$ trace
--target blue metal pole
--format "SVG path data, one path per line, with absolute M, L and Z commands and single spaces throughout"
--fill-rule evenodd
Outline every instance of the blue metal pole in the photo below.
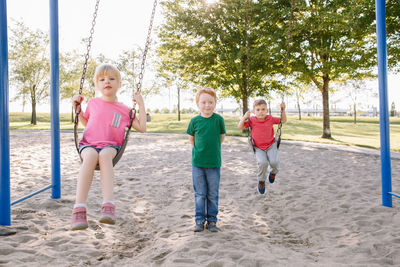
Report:
M 60 142 L 59 109 L 59 58 L 58 19 L 58 0 L 50 0 L 50 44 L 51 62 L 50 66 L 51 78 L 51 140 L 52 162 L 52 198 L 61 198 L 61 188 L 60 165 Z
M 8 48 L 7 25 L 7 13 L 6 0 L 0 0 L 0 118 L 0 147 L 1 151 L 0 160 L 0 171 L 1 175 L 0 180 L 0 225 L 11 225 L 10 210 L 10 157 L 9 134 L 9 116 L 8 73 Z
M 28 195 L 12 202 L 11 203 L 10 205 L 12 206 L 23 201 L 39 194 L 40 193 L 41 193 L 49 189 L 52 189 L 53 187 L 53 185 L 50 185 L 42 189 Z
M 387 83 L 387 68 L 386 27 L 385 0 L 376 0 L 376 16 L 377 24 L 376 28 L 377 34 L 377 44 L 378 66 L 379 92 L 380 110 L 379 109 L 380 119 L 380 131 L 381 153 L 381 168 L 382 190 L 382 206 L 392 207 L 392 195 L 388 192 L 392 192 L 391 177 L 390 145 L 388 104 Z

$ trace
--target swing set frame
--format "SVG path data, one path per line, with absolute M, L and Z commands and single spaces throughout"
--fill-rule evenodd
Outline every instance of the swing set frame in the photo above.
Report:
M 0 225 L 6 226 L 11 225 L 11 206 L 21 202 L 47 190 L 51 189 L 52 192 L 51 197 L 55 200 L 61 198 L 60 152 L 60 137 L 59 114 L 59 47 L 58 0 L 49 0 L 50 32 L 50 73 L 51 79 L 50 90 L 51 110 L 50 114 L 51 118 L 51 160 L 52 166 L 51 179 L 52 183 L 44 188 L 12 202 L 10 194 L 10 153 L 9 120 L 9 96 L 8 92 L 9 88 L 8 59 L 7 11 L 6 0 L 0 0 L 0 119 L 0 210 Z M 150 36 L 157 0 L 154 0 L 151 22 L 149 28 L 145 51 L 147 53 L 150 41 Z M 144 69 L 146 56 L 144 53 L 142 61 L 141 71 L 137 85 L 137 91 L 140 91 Z M 97 13 L 98 3 L 96 6 L 96 15 Z M 86 60 L 86 70 L 88 56 Z
M 11 218 L 10 209 L 11 205 L 10 196 L 10 154 L 9 131 L 9 96 L 8 53 L 7 18 L 7 11 L 6 0 L 0 0 L 0 176 L 0 225 L 11 225 Z M 400 197 L 400 195 L 392 192 L 391 181 L 390 146 L 387 82 L 386 25 L 385 4 L 385 0 L 376 0 L 377 36 L 378 67 L 380 114 L 381 164 L 382 194 L 382 205 L 388 207 L 392 207 L 392 196 Z M 49 0 L 50 4 L 50 28 L 51 66 L 51 125 L 52 136 L 51 140 L 52 144 L 52 181 L 56 181 L 49 187 L 43 190 L 52 189 L 52 198 L 60 198 L 60 181 L 59 126 L 58 101 L 59 85 L 58 36 L 58 0 Z

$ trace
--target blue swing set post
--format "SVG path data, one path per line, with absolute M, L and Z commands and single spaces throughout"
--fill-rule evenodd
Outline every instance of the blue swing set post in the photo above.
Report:
M 390 143 L 389 117 L 388 108 L 387 79 L 387 62 L 386 31 L 386 23 L 385 0 L 376 0 L 376 18 L 377 44 L 378 66 L 379 92 L 379 96 L 380 108 L 379 112 L 380 116 L 380 131 L 381 153 L 381 169 L 382 191 L 382 205 L 388 207 L 392 207 L 392 196 L 400 197 L 398 195 L 392 192 L 391 175 Z
M 57 199 L 61 197 L 60 160 L 60 137 L 59 114 L 59 39 L 59 35 L 58 31 L 59 27 L 58 22 L 58 0 L 50 0 L 50 35 L 51 63 L 50 67 L 51 77 L 51 130 L 52 168 L 52 198 Z
M 7 13 L 6 0 L 0 0 L 0 74 L 0 143 L 0 154 L 0 170 L 1 174 L 0 187 L 0 225 L 10 225 L 11 222 L 10 217 L 10 157 L 9 138 L 9 109 L 8 102 L 9 98 L 8 91 L 8 49 L 7 26 Z
M 11 225 L 11 206 L 38 194 L 52 188 L 52 198 L 56 199 L 61 197 L 60 158 L 59 109 L 59 54 L 58 31 L 58 0 L 49 0 L 50 10 L 50 53 L 51 61 L 50 66 L 51 78 L 51 149 L 52 171 L 52 184 L 38 191 L 28 195 L 10 203 L 10 159 L 9 136 L 9 114 L 8 103 L 9 99 L 8 92 L 8 49 L 6 0 L 0 0 L 0 94 L 0 115 L 1 119 L 0 124 L 1 153 L 0 157 L 1 161 L 0 197 L 0 225 Z

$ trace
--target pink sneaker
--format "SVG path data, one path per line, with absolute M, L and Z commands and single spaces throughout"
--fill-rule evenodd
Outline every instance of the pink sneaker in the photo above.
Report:
M 82 207 L 78 207 L 73 209 L 72 216 L 71 229 L 74 230 L 82 230 L 88 228 L 88 224 L 86 214 L 86 208 Z
M 107 224 L 115 224 L 116 220 L 115 213 L 115 205 L 114 205 L 110 203 L 106 203 L 102 205 L 101 214 L 101 218 L 100 216 L 99 222 Z

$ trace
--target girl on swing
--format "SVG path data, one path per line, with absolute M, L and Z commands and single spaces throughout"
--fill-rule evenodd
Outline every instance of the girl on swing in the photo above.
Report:
M 267 104 L 265 100 L 261 99 L 255 101 L 253 104 L 253 112 L 255 116 L 250 117 L 250 111 L 247 111 L 238 124 L 239 129 L 251 128 L 251 134 L 253 141 L 255 152 L 255 156 L 258 166 L 257 171 L 258 185 L 257 187 L 260 194 L 265 194 L 265 181 L 268 173 L 269 183 L 273 183 L 275 181 L 275 177 L 279 170 L 279 161 L 277 144 L 275 141 L 273 124 L 279 124 L 280 118 L 267 115 Z M 286 123 L 287 119 L 285 111 L 285 103 L 280 104 L 282 115 L 281 120 L 282 124 Z M 268 172 L 268 168 L 270 165 L 270 171 Z
M 79 144 L 79 151 L 82 161 L 77 181 L 76 200 L 72 213 L 72 219 L 71 226 L 72 230 L 77 230 L 86 229 L 88 226 L 86 215 L 86 203 L 88 194 L 92 181 L 95 168 L 98 164 L 100 168 L 100 176 L 101 188 L 103 200 L 99 222 L 109 224 L 115 224 L 115 205 L 113 201 L 113 189 L 114 173 L 112 160 L 120 149 L 124 139 L 125 133 L 125 127 L 128 127 L 130 120 L 130 113 L 131 109 L 122 103 L 118 102 L 117 93 L 121 85 L 121 76 L 119 71 L 115 66 L 104 64 L 97 67 L 94 75 L 95 89 L 101 93 L 101 97 L 93 98 L 89 100 L 86 110 L 79 113 L 79 120 L 85 127 L 82 139 Z M 139 118 L 135 118 L 132 125 L 134 129 L 142 133 L 146 131 L 146 115 L 144 102 L 142 97 L 137 91 L 132 100 L 139 105 Z M 72 100 L 74 109 L 79 108 L 84 98 L 80 95 L 75 95 Z

